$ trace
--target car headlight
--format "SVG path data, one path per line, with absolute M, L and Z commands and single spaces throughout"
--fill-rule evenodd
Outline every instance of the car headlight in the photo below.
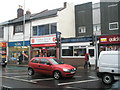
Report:
M 65 68 L 63 68 L 63 71 L 66 72 L 70 72 L 70 70 Z
M 78 69 L 74 68 L 75 71 Z

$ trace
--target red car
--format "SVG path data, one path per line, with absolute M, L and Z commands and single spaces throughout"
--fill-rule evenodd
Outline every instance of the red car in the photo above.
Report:
M 34 73 L 37 73 L 49 75 L 53 76 L 55 79 L 60 79 L 62 77 L 73 77 L 76 72 L 76 68 L 70 65 L 65 64 L 63 63 L 59 60 L 52 57 L 35 57 L 31 59 L 28 64 L 28 75 L 34 75 Z

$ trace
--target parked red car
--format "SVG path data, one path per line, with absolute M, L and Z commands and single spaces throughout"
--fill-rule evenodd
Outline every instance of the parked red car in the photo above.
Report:
M 37 73 L 49 75 L 53 76 L 55 79 L 60 79 L 62 77 L 73 77 L 76 72 L 76 68 L 70 65 L 65 64 L 63 63 L 59 60 L 52 57 L 35 57 L 31 59 L 28 64 L 28 75 L 34 75 L 34 73 Z

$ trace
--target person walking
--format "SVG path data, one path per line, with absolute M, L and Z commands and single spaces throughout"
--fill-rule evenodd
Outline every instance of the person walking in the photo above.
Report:
M 87 68 L 88 64 L 90 68 L 91 66 L 89 60 L 89 54 L 87 52 L 85 55 L 85 60 L 84 58 L 85 61 L 84 68 Z
M 19 60 L 19 64 L 22 64 L 23 59 L 23 55 L 21 54 L 20 53 Z

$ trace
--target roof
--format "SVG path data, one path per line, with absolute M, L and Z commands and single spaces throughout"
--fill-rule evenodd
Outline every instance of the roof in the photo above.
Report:
M 25 15 L 25 21 L 28 21 L 37 19 L 41 19 L 53 17 L 57 16 L 57 12 L 63 9 L 64 8 L 59 8 L 57 9 L 49 10 L 45 10 L 41 12 L 34 14 Z M 22 22 L 24 18 L 24 16 L 17 18 L 10 20 L 9 19 L 9 24 L 12 24 Z

